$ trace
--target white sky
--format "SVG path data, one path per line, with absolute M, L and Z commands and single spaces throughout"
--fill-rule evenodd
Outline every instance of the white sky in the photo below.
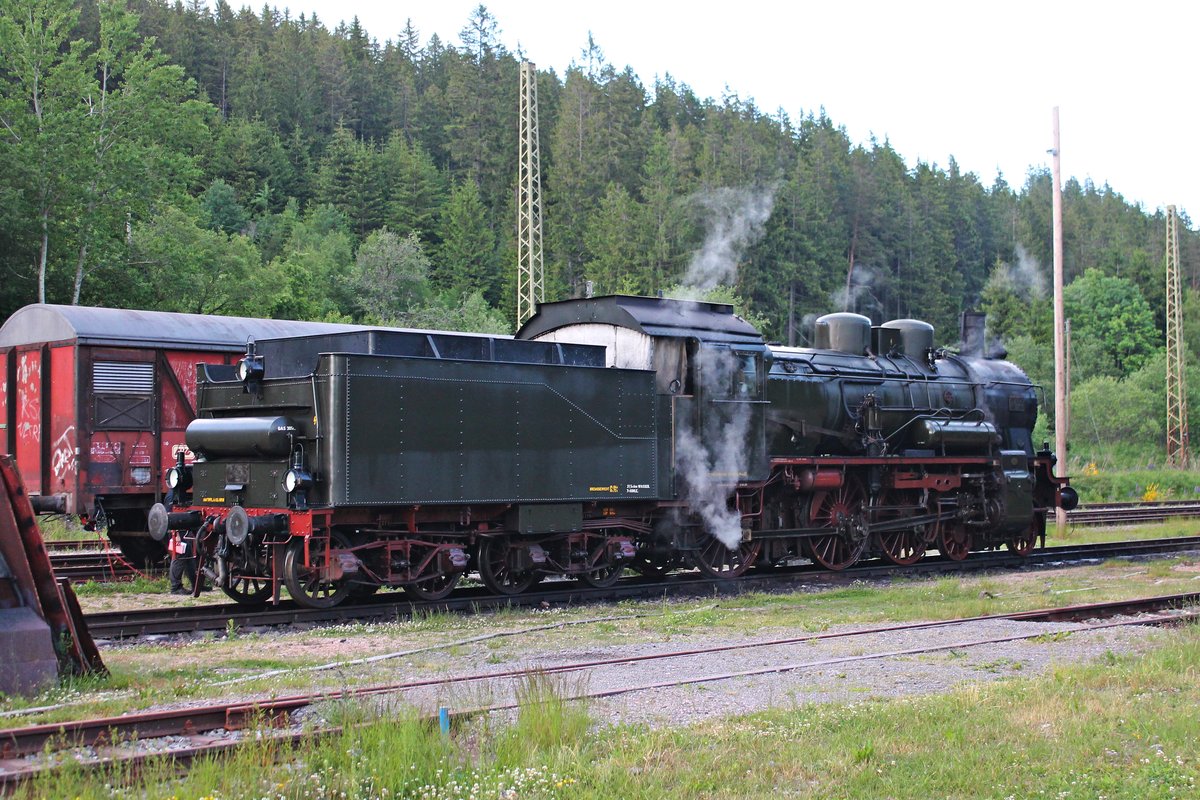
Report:
M 989 186 L 1000 170 L 1010 185 L 1019 189 L 1030 166 L 1049 165 L 1052 107 L 1060 107 L 1063 176 L 1108 185 L 1151 212 L 1172 203 L 1200 222 L 1200 105 L 1195 97 L 1200 31 L 1200 3 L 1165 0 L 1066 2 L 1062 0 L 939 1 L 931 0 L 836 2 L 743 0 L 721 4 L 612 0 L 582 3 L 565 0 L 492 0 L 484 3 L 499 24 L 503 45 L 562 76 L 586 45 L 588 31 L 618 71 L 630 65 L 650 90 L 656 77 L 667 73 L 702 97 L 721 97 L 726 87 L 770 114 L 781 108 L 794 119 L 822 107 L 857 142 L 887 138 L 911 167 L 919 160 L 946 166 L 950 155 Z M 411 5 L 375 0 L 272 0 L 295 15 L 316 12 L 328 28 L 355 16 L 379 42 L 395 37 L 410 17 L 425 43 L 433 32 L 454 46 L 478 0 L 441 0 Z

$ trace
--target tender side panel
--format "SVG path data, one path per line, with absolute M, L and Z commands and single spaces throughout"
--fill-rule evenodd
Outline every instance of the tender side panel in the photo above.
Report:
M 16 421 L 15 454 L 18 468 L 27 491 L 31 493 L 41 494 L 43 485 L 42 476 L 43 459 L 42 455 L 43 393 L 42 351 L 40 347 L 17 350 L 16 389 L 17 408 Z
M 43 402 L 49 404 L 49 428 L 46 432 L 49 457 L 47 481 L 43 488 L 43 494 L 67 494 L 67 513 L 75 513 L 77 500 L 79 453 L 79 434 L 76 415 L 76 355 L 73 343 L 51 347 L 48 351 L 49 359 L 48 372 L 50 376 L 49 386 L 44 391 Z
M 334 504 L 450 503 L 628 499 L 651 499 L 659 497 L 656 400 L 653 373 L 611 369 L 571 369 L 544 365 L 334 356 L 322 361 L 332 369 L 331 441 L 348 443 L 348 452 L 335 450 L 330 469 Z

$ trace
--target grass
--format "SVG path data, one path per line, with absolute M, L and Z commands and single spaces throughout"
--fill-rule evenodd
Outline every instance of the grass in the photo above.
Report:
M 1071 482 L 1078 492 L 1081 503 L 1132 502 L 1147 500 L 1200 500 L 1200 472 L 1168 469 L 1148 469 L 1123 471 L 1091 468 L 1086 465 L 1071 472 Z
M 1057 668 L 1037 679 L 1016 675 L 991 684 L 971 685 L 944 695 L 870 700 L 849 704 L 803 705 L 744 717 L 718 718 L 685 728 L 594 727 L 584 707 L 557 699 L 573 690 L 536 676 L 525 686 L 521 711 L 510 725 L 494 719 L 464 721 L 447 737 L 406 711 L 381 719 L 354 705 L 334 710 L 328 721 L 348 725 L 345 733 L 292 749 L 260 739 L 228 760 L 200 762 L 181 778 L 167 765 L 152 766 L 135 776 L 120 771 L 90 777 L 70 770 L 27 789 L 25 797 L 265 798 L 295 800 L 315 798 L 531 799 L 811 797 L 966 798 L 1096 798 L 1140 800 L 1197 797 L 1200 759 L 1195 748 L 1200 628 L 1190 626 L 1166 635 L 1159 647 L 1137 658 L 1112 653 L 1095 664 Z

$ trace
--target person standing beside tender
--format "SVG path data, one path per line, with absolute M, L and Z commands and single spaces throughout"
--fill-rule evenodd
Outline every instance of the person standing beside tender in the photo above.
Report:
M 188 595 L 193 593 L 196 582 L 195 546 L 193 539 L 184 538 L 179 531 L 172 531 L 168 545 L 168 549 L 172 558 L 168 573 L 170 593 L 174 595 Z M 186 575 L 193 589 L 185 589 L 183 585 L 183 578 Z

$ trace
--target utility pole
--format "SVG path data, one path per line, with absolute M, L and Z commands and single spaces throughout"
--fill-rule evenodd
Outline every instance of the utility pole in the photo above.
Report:
M 1057 106 L 1053 110 L 1052 188 L 1053 230 L 1053 290 L 1054 324 L 1055 390 L 1055 451 L 1057 455 L 1056 476 L 1066 477 L 1068 416 L 1068 403 L 1065 364 L 1065 316 L 1063 296 L 1063 234 L 1060 155 L 1059 110 Z M 1065 534 L 1066 512 L 1059 507 L 1056 511 L 1057 532 L 1060 537 Z
M 1189 446 L 1184 347 L 1182 333 L 1181 279 L 1180 275 L 1176 207 L 1170 204 L 1167 209 L 1166 254 L 1166 289 L 1167 389 L 1167 466 L 1183 469 L 1189 468 Z
M 537 77 L 535 65 L 527 61 L 520 66 L 518 205 L 517 234 L 518 257 L 517 324 L 518 328 L 535 313 L 537 304 L 545 301 L 542 240 L 542 210 L 540 190 L 540 152 L 538 128 Z

